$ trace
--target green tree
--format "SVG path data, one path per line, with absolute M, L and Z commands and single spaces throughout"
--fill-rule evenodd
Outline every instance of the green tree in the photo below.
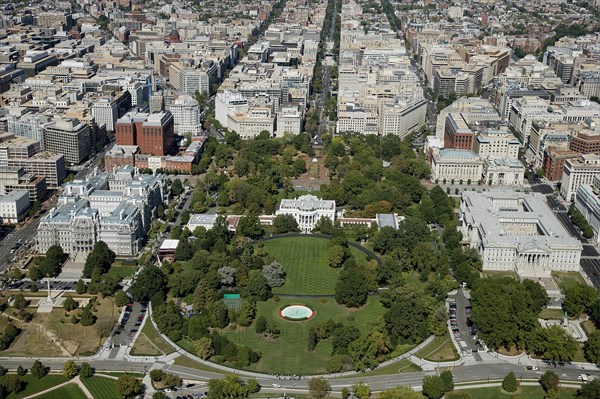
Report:
M 77 308 L 78 306 L 78 302 L 77 302 L 69 295 L 67 295 L 63 304 L 63 308 L 68 312 L 73 310 Z
M 588 340 L 584 346 L 584 351 L 586 359 L 591 362 L 596 364 L 600 364 L 600 330 L 596 330 L 588 336 Z
M 451 372 L 452 371 L 446 370 L 440 373 L 440 377 L 442 380 L 444 384 L 444 388 L 445 392 L 449 392 L 453 390 L 454 390 L 454 385 L 453 376 Z
M 498 278 L 496 279 L 482 279 L 478 281 L 471 293 L 472 304 L 473 308 L 472 319 L 479 329 L 478 335 L 482 338 L 490 348 L 497 349 L 502 346 L 515 346 L 522 349 L 528 341 L 533 330 L 539 325 L 537 319 L 541 308 L 524 284 L 511 278 Z
M 568 314 L 574 316 L 580 316 L 586 311 L 589 306 L 593 304 L 598 297 L 598 294 L 595 288 L 582 284 L 577 284 L 572 287 L 565 289 L 565 298 L 563 302 L 563 307 Z
M 310 395 L 315 399 L 321 399 L 327 396 L 331 390 L 329 382 L 323 378 L 318 377 L 316 378 L 311 378 L 308 382 L 308 386 Z
M 271 297 L 271 288 L 269 285 L 267 280 L 261 272 L 257 270 L 250 271 L 247 287 L 246 285 L 245 290 L 247 296 L 253 297 L 257 300 L 261 301 L 265 301 Z
M 420 393 L 413 390 L 407 387 L 398 387 L 382 391 L 377 399 L 422 399 L 423 397 Z
M 16 309 L 20 310 L 24 310 L 27 306 L 27 301 L 22 293 L 17 293 L 14 298 L 13 305 Z
M 560 381 L 558 375 L 552 371 L 547 371 L 540 377 L 539 382 L 541 386 L 544 390 L 546 392 L 548 392 L 552 390 L 557 390 L 559 389 Z
M 215 352 L 212 341 L 209 337 L 203 337 L 193 342 L 194 351 L 196 355 L 203 359 L 207 359 L 214 355 Z
M 600 379 L 593 379 L 587 383 L 582 386 L 577 392 L 576 399 L 595 399 L 600 398 Z
M 253 321 L 255 317 L 256 313 L 256 301 L 251 298 L 244 298 L 241 306 L 236 318 L 237 323 L 241 326 L 246 327 L 250 325 Z
M 299 232 L 298 224 L 295 219 L 292 215 L 277 215 L 273 221 L 273 229 L 275 234 L 283 234 L 293 232 Z
M 41 379 L 42 378 L 48 374 L 48 370 L 39 360 L 35 360 L 31 368 L 31 373 L 33 377 L 37 379 Z
M 184 190 L 181 180 L 177 179 L 174 179 L 171 185 L 171 192 L 173 196 L 178 196 L 182 194 Z
M 25 370 L 20 364 L 17 368 L 16 372 L 18 376 L 25 376 L 27 372 L 26 368 Z
M 518 387 L 518 384 L 514 373 L 512 371 L 507 374 L 503 380 L 502 384 L 502 388 L 508 393 L 512 393 L 516 391 Z
M 236 232 L 239 234 L 254 240 L 258 239 L 263 236 L 265 232 L 257 216 L 255 215 L 250 215 L 241 217 L 238 224 Z
M 53 245 L 47 249 L 46 255 L 40 265 L 40 270 L 43 276 L 47 276 L 54 277 L 60 274 L 61 268 L 66 256 L 62 248 L 58 245 Z
M 164 293 L 167 283 L 166 278 L 162 271 L 156 265 L 146 265 L 137 276 L 130 289 L 134 299 L 141 302 L 147 302 L 156 292 Z
M 122 307 L 129 303 L 129 298 L 123 290 L 119 290 L 115 295 L 115 303 L 118 307 Z
M 65 363 L 63 367 L 63 375 L 69 379 L 73 378 L 77 375 L 78 371 L 77 365 L 76 365 L 74 361 L 70 360 L 66 362 Z
M 209 303 L 213 302 L 216 294 L 215 290 L 207 280 L 203 279 L 198 282 L 194 291 L 193 296 L 193 309 L 198 310 L 205 308 Z
M 355 266 L 346 266 L 341 272 L 335 288 L 335 297 L 337 302 L 345 305 L 348 307 L 359 307 L 365 304 L 367 300 L 370 287 L 369 286 L 362 269 Z
M 81 379 L 85 379 L 90 377 L 94 375 L 94 370 L 87 362 L 83 362 L 80 369 L 79 374 Z
M 16 395 L 24 389 L 25 385 L 24 383 L 19 376 L 20 375 L 8 374 L 5 378 L 3 384 L 7 391 Z
M 95 317 L 93 315 L 87 307 L 83 307 L 80 317 L 80 324 L 83 326 L 89 326 L 93 325 L 95 321 Z
M 158 391 L 153 394 L 152 399 L 167 399 L 169 398 L 164 392 Z
M 142 381 L 127 374 L 126 374 L 119 376 L 116 385 L 116 391 L 122 398 L 126 399 L 134 397 L 138 395 L 142 392 Z
M 92 277 L 93 270 L 97 268 L 100 270 L 100 274 L 106 273 L 110 268 L 115 259 L 116 255 L 108 246 L 105 242 L 100 240 L 95 243 L 92 252 L 87 256 L 83 271 L 83 276 L 88 278 Z
M 85 282 L 81 279 L 79 279 L 76 285 L 76 293 L 78 294 L 82 294 L 86 292 L 87 288 Z
M 332 267 L 337 268 L 342 266 L 344 262 L 348 257 L 348 253 L 346 249 L 341 245 L 331 245 L 328 249 L 328 254 L 329 266 Z
M 446 391 L 444 381 L 438 376 L 425 376 L 423 380 L 423 393 L 427 398 L 432 399 L 439 399 L 443 396 Z
M 369 399 L 371 396 L 371 390 L 368 384 L 364 383 L 365 382 L 361 381 L 357 384 L 352 385 L 352 391 L 357 398 L 361 399 Z
M 554 325 L 547 328 L 537 327 L 532 333 L 528 342 L 528 346 L 530 351 L 543 358 L 553 362 L 560 363 L 572 361 L 578 349 L 578 345 L 575 339 L 559 325 Z
M 261 315 L 256 319 L 255 326 L 255 331 L 257 334 L 261 334 L 265 332 L 267 327 L 267 321 L 265 317 L 266 316 Z
M 180 261 L 186 261 L 192 258 L 193 254 L 191 246 L 188 239 L 184 239 L 180 239 L 176 248 L 174 256 L 175 256 L 175 260 Z

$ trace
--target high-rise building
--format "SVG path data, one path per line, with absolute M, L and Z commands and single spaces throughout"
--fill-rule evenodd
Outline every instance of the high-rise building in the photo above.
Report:
M 582 154 L 579 158 L 565 160 L 560 192 L 561 196 L 567 201 L 572 202 L 576 192 L 579 187 L 584 184 L 592 184 L 596 175 L 600 174 L 600 156 L 596 154 Z
M 64 155 L 40 150 L 39 142 L 29 139 L 8 134 L 0 135 L 0 168 L 4 168 L 23 167 L 26 173 L 44 177 L 48 186 L 54 188 L 58 187 L 66 176 L 65 159 Z
M 142 153 L 162 156 L 170 154 L 174 148 L 174 123 L 172 113 L 167 111 L 167 112 L 154 113 L 150 114 L 146 113 L 128 113 L 117 121 L 116 126 L 116 137 L 117 145 L 130 146 L 137 145 Z
M 22 116 L 13 115 L 9 113 L 7 116 L 8 128 L 8 132 L 17 136 L 25 137 L 36 141 L 40 142 L 42 149 L 45 149 L 44 142 L 44 128 L 48 121 L 48 116 L 37 114 L 26 114 Z
M 79 164 L 89 156 L 91 149 L 89 127 L 87 124 L 81 122 L 77 119 L 65 118 L 56 115 L 52 122 L 45 127 L 44 136 L 45 145 L 47 150 L 64 155 L 65 161 L 74 164 Z
M 114 100 L 107 98 L 102 98 L 92 104 L 92 114 L 94 117 L 96 125 L 105 125 L 107 131 L 113 132 L 115 129 L 115 122 L 117 121 L 118 113 L 118 109 L 117 105 Z
M 190 132 L 193 135 L 200 133 L 201 129 L 200 110 L 197 101 L 188 95 L 184 95 L 177 98 L 170 106 L 170 112 L 172 113 L 174 122 L 174 133 L 176 134 L 183 135 Z

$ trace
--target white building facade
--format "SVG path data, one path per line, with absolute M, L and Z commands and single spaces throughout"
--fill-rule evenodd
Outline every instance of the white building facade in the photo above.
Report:
M 26 190 L 15 190 L 0 197 L 0 222 L 3 224 L 12 224 L 17 223 L 23 220 L 29 208 L 30 203 L 29 200 L 29 192 Z
M 583 154 L 577 159 L 569 159 L 565 161 L 563 171 L 560 193 L 563 198 L 569 202 L 573 201 L 578 188 L 584 184 L 592 184 L 595 178 L 600 172 L 600 156 L 595 154 Z
M 180 135 L 184 135 L 189 132 L 193 135 L 200 133 L 201 131 L 200 110 L 197 101 L 188 95 L 184 95 L 177 98 L 170 106 L 170 110 L 173 116 L 174 122 L 174 133 Z
M 334 223 L 336 215 L 336 205 L 334 200 L 324 200 L 312 195 L 305 195 L 295 199 L 282 199 L 279 208 L 276 212 L 276 215 L 292 215 L 298 224 L 299 229 L 303 232 L 307 233 L 313 230 L 322 216 L 328 218 Z
M 463 192 L 461 202 L 461 231 L 465 240 L 480 253 L 483 263 L 483 270 L 513 271 L 524 277 L 549 277 L 552 271 L 579 271 L 582 246 L 581 242 L 570 235 L 555 216 L 544 200 L 544 196 L 538 193 L 528 193 L 503 190 L 492 190 L 484 192 Z
M 452 181 L 456 182 L 475 183 L 481 180 L 483 172 L 483 161 L 476 154 L 469 150 L 455 149 L 443 149 L 433 148 L 431 160 L 431 179 L 434 181 Z

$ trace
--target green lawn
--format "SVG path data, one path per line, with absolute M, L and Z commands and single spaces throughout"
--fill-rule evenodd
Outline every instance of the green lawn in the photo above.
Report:
M 28 374 L 20 378 L 26 383 L 25 389 L 17 394 L 10 394 L 6 399 L 17 399 L 26 397 L 38 392 L 42 391 L 54 386 L 58 385 L 67 381 L 67 378 L 61 375 L 48 375 L 39 380 L 35 378 L 32 375 Z M 4 381 L 5 375 L 0 378 L 0 383 Z
M 273 240 L 265 241 L 264 251 L 266 263 L 275 260 L 282 264 L 286 273 L 286 282 L 283 286 L 272 289 L 274 294 L 302 295 L 326 295 L 335 293 L 335 288 L 341 268 L 331 268 L 328 264 L 328 252 L 329 240 L 321 238 L 308 236 L 301 237 L 286 237 Z M 350 247 L 351 253 L 358 263 L 365 263 L 366 255 L 356 248 Z
M 568 289 L 572 288 L 578 284 L 586 284 L 579 272 L 552 272 L 552 275 L 560 288 L 563 292 Z
M 156 330 L 150 320 L 147 320 L 144 325 L 141 331 L 152 344 L 161 351 L 165 354 L 169 354 L 174 352 L 174 348 L 161 337 Z
M 389 365 L 383 367 L 379 367 L 372 371 L 361 374 L 361 376 L 367 377 L 374 376 L 386 375 L 402 373 L 407 373 L 418 372 L 422 371 L 421 367 L 415 364 L 408 359 L 404 359 Z M 351 375 L 343 378 L 356 378 L 356 375 Z
M 92 377 L 82 380 L 87 388 L 90 390 L 95 399 L 112 399 L 118 397 L 116 390 L 116 380 L 104 377 L 96 376 L 92 376 Z
M 135 271 L 137 267 L 135 266 L 114 266 L 113 264 L 109 270 L 109 274 L 115 275 L 122 278 L 131 278 L 135 272 Z
M 414 356 L 430 361 L 437 362 L 454 361 L 460 359 L 450 336 L 448 334 L 440 337 L 437 337 L 428 345 L 417 352 Z
M 40 396 L 36 398 L 43 399 L 86 399 L 86 396 L 76 384 L 68 384 L 64 386 Z M 112 397 L 116 399 L 116 396 Z
M 512 398 L 543 399 L 545 395 L 543 389 L 538 386 L 520 386 L 516 393 L 509 394 L 503 391 L 501 387 L 495 387 L 471 389 L 460 390 L 459 392 L 464 392 L 469 394 L 474 399 L 491 399 L 489 398 L 505 399 Z M 560 393 L 560 399 L 570 399 L 574 398 L 577 390 L 573 389 L 561 388 Z
M 564 316 L 564 310 L 560 309 L 551 309 L 545 308 L 540 312 L 539 317 L 539 318 L 547 320 L 552 319 L 556 319 L 561 320 Z
M 258 315 L 264 315 L 270 323 L 275 323 L 281 331 L 280 336 L 273 341 L 256 334 L 254 330 L 254 324 L 247 328 L 227 329 L 221 331 L 234 343 L 248 346 L 262 354 L 260 361 L 248 367 L 249 370 L 279 374 L 297 374 L 301 375 L 316 374 L 325 372 L 325 365 L 330 356 L 332 349 L 330 340 L 321 341 L 313 352 L 307 351 L 307 336 L 310 328 L 331 319 L 355 326 L 360 329 L 362 333 L 366 333 L 370 328 L 383 315 L 383 307 L 377 297 L 370 297 L 366 305 L 358 309 L 349 309 L 336 303 L 333 299 L 328 299 L 323 303 L 317 299 L 285 298 L 278 302 L 272 300 L 258 303 Z M 309 321 L 297 322 L 285 321 L 277 315 L 278 310 L 285 304 L 304 303 L 317 311 L 316 317 Z M 184 341 L 180 341 L 180 345 L 188 351 L 192 350 L 191 343 Z M 392 355 L 398 355 L 398 351 L 405 352 L 411 346 L 401 346 Z

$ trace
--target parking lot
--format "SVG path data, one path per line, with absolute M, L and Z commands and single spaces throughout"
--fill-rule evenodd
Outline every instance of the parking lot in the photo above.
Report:
M 461 289 L 454 295 L 449 296 L 449 312 L 450 322 L 453 338 L 457 343 L 462 352 L 467 355 L 472 354 L 476 361 L 482 360 L 478 352 L 485 349 L 477 338 L 477 327 L 470 321 L 470 315 L 472 310 L 468 295 Z
M 123 315 L 120 323 L 117 327 L 112 340 L 114 347 L 125 346 L 131 344 L 136 333 L 139 329 L 143 321 L 147 314 L 147 307 L 137 302 L 133 302 L 127 306 Z
M 207 394 L 208 388 L 205 384 L 194 384 L 190 383 L 178 388 L 169 389 L 163 390 L 169 398 L 174 399 L 199 399 L 206 398 Z

